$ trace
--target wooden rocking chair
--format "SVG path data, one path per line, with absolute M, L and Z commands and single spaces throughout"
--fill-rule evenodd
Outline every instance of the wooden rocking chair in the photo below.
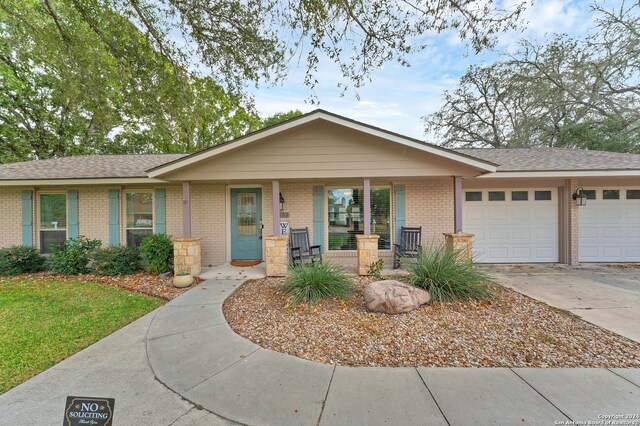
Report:
M 421 249 L 421 231 L 422 227 L 405 227 L 403 226 L 400 233 L 399 244 L 394 244 L 394 257 L 393 268 L 396 269 L 400 267 L 401 259 L 406 258 L 417 258 L 418 254 Z
M 322 249 L 320 245 L 316 245 L 312 246 L 310 245 L 308 228 L 294 228 L 290 229 L 289 243 L 291 263 L 294 267 L 309 262 L 313 263 L 317 262 L 322 263 Z

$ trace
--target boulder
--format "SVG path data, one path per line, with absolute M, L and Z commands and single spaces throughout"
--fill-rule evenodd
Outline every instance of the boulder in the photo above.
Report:
M 390 314 L 394 314 L 405 313 L 415 309 L 424 304 L 429 303 L 430 297 L 428 292 L 419 288 L 394 280 L 384 280 L 371 283 L 366 286 L 364 290 L 364 295 L 366 306 L 369 311 Z

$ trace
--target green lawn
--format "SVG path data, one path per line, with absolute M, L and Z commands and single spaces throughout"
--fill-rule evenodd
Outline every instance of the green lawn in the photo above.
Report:
M 129 292 L 118 288 L 96 283 L 83 283 L 53 279 L 40 279 L 0 278 L 0 394 L 115 331 L 163 304 L 161 300 Z

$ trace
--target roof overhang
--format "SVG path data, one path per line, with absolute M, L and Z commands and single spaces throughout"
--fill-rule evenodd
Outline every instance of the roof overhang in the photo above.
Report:
M 27 179 L 5 180 L 0 180 L 0 187 L 7 186 L 36 186 L 40 187 L 45 186 L 73 186 L 96 185 L 125 185 L 148 184 L 166 183 L 166 180 L 144 177 L 137 178 L 85 178 L 63 179 Z
M 610 169 L 608 170 L 590 170 L 568 171 L 507 171 L 485 174 L 478 177 L 483 178 L 543 178 L 547 177 L 551 178 L 566 177 L 599 177 L 597 176 L 609 177 L 640 176 L 640 170 L 632 170 L 626 169 L 616 170 Z
M 465 164 L 478 169 L 480 173 L 491 173 L 497 170 L 496 164 L 418 140 L 353 120 L 321 110 L 316 110 L 309 113 L 277 125 L 260 130 L 234 140 L 156 167 L 147 171 L 150 178 L 157 178 L 187 167 L 191 165 L 242 147 L 266 138 L 317 120 L 322 120 L 340 125 L 369 135 L 377 137 L 435 155 Z

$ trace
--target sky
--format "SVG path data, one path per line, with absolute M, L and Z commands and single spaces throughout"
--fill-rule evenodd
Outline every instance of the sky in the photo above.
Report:
M 356 92 L 350 91 L 341 96 L 341 89 L 336 86 L 340 78 L 328 59 L 324 59 L 318 75 L 319 83 L 315 89 L 315 94 L 318 104 L 314 105 L 309 102 L 312 92 L 303 82 L 305 64 L 290 64 L 289 76 L 281 85 L 268 87 L 264 86 L 251 90 L 258 112 L 264 117 L 280 112 L 296 109 L 306 112 L 320 108 L 389 130 L 420 139 L 430 139 L 425 133 L 422 117 L 438 110 L 444 90 L 455 88 L 458 80 L 471 64 L 491 63 L 498 59 L 500 53 L 517 48 L 517 42 L 522 38 L 541 41 L 555 33 L 565 33 L 575 36 L 583 35 L 593 24 L 593 14 L 589 13 L 592 2 L 583 0 L 534 0 L 534 4 L 524 12 L 526 28 L 500 35 L 496 48 L 476 55 L 452 33 L 445 33 L 434 37 L 427 49 L 409 57 L 410 68 L 391 63 L 372 73 L 372 80 Z M 601 4 L 608 6 L 613 0 L 606 0 Z

